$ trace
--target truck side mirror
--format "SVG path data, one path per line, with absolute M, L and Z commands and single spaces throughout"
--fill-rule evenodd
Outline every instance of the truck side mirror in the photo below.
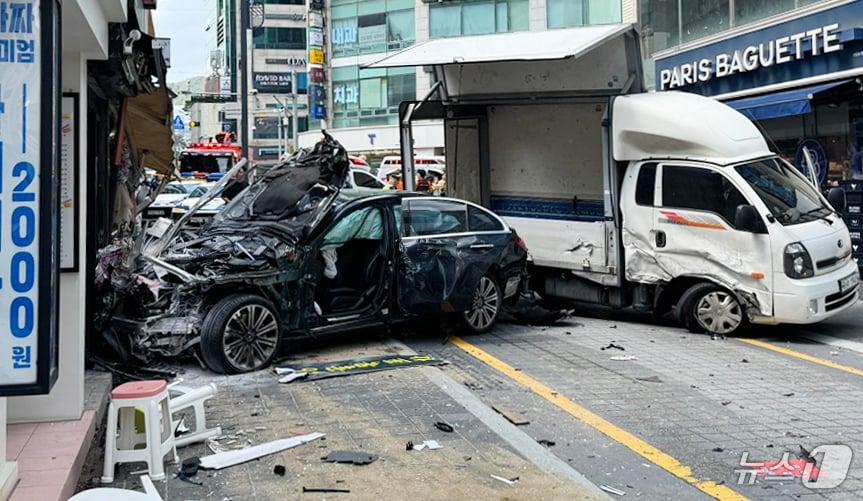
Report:
M 753 233 L 761 231 L 759 215 L 754 206 L 750 205 L 739 205 L 736 209 L 734 225 L 738 231 L 742 231 L 753 232 Z
M 828 201 L 832 207 L 835 211 L 840 213 L 844 211 L 846 207 L 846 194 L 844 188 L 834 187 L 829 190 L 827 197 Z

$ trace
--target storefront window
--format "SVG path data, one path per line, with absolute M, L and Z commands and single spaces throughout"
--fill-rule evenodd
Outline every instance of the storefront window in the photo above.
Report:
M 378 0 L 364 1 L 359 3 L 355 0 L 343 1 L 334 2 L 331 10 L 332 18 L 331 40 L 334 57 L 338 57 L 387 52 L 391 50 L 398 50 L 410 46 L 415 40 L 415 28 L 413 3 L 409 0 Z
M 403 101 L 416 99 L 416 72 L 414 68 L 371 69 L 359 70 L 357 66 L 333 68 L 333 124 L 335 128 L 368 125 L 397 124 L 399 104 Z
M 547 22 L 548 28 L 559 28 L 580 26 L 584 24 L 584 9 L 583 0 L 547 0 Z
M 306 48 L 306 29 L 299 28 L 265 27 L 255 31 L 253 39 L 254 48 L 259 49 L 279 49 L 302 50 Z
M 688 42 L 729 29 L 730 13 L 729 0 L 681 0 L 681 12 L 682 42 Z
M 740 25 L 756 21 L 761 19 L 790 11 L 795 8 L 795 0 L 749 0 L 745 1 L 737 1 L 734 3 L 735 25 Z
M 588 19 L 590 24 L 603 24 L 618 23 L 622 22 L 622 2 L 610 0 L 590 0 L 588 7 Z
M 452 2 L 430 5 L 430 20 L 429 24 L 431 37 L 436 38 L 494 33 L 501 32 L 525 31 L 529 29 L 529 11 L 528 0 L 500 0 L 496 1 L 463 2 Z
M 622 2 L 618 0 L 547 0 L 547 22 L 548 28 L 560 28 L 599 24 L 620 23 L 622 19 Z

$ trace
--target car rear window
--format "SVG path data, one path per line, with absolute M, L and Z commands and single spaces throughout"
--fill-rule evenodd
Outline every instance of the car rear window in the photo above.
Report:
M 503 226 L 496 217 L 484 210 L 473 206 L 468 206 L 468 223 L 469 231 L 499 231 L 503 230 Z
M 407 200 L 407 210 L 403 212 L 405 231 L 406 236 L 421 236 L 468 232 L 466 204 L 458 202 L 445 200 L 423 199 Z

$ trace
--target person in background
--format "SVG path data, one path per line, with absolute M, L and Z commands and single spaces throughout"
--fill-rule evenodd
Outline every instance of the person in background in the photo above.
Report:
M 387 175 L 387 176 L 385 185 L 383 189 L 386 190 L 396 190 L 400 191 L 403 190 L 403 186 L 400 173 L 397 171 Z
M 430 177 L 426 171 L 421 170 L 417 170 L 416 191 L 419 192 L 428 192 L 431 190 L 431 186 Z

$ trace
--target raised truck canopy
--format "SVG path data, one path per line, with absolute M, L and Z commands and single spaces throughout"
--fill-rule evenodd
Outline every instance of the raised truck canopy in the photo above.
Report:
M 430 66 L 434 69 L 436 81 L 441 82 L 441 100 L 446 101 L 480 101 L 492 98 L 546 95 L 550 96 L 611 95 L 643 91 L 643 78 L 637 28 L 631 24 L 611 24 L 536 32 L 523 32 L 438 39 L 422 42 L 364 67 L 379 68 L 417 66 Z

